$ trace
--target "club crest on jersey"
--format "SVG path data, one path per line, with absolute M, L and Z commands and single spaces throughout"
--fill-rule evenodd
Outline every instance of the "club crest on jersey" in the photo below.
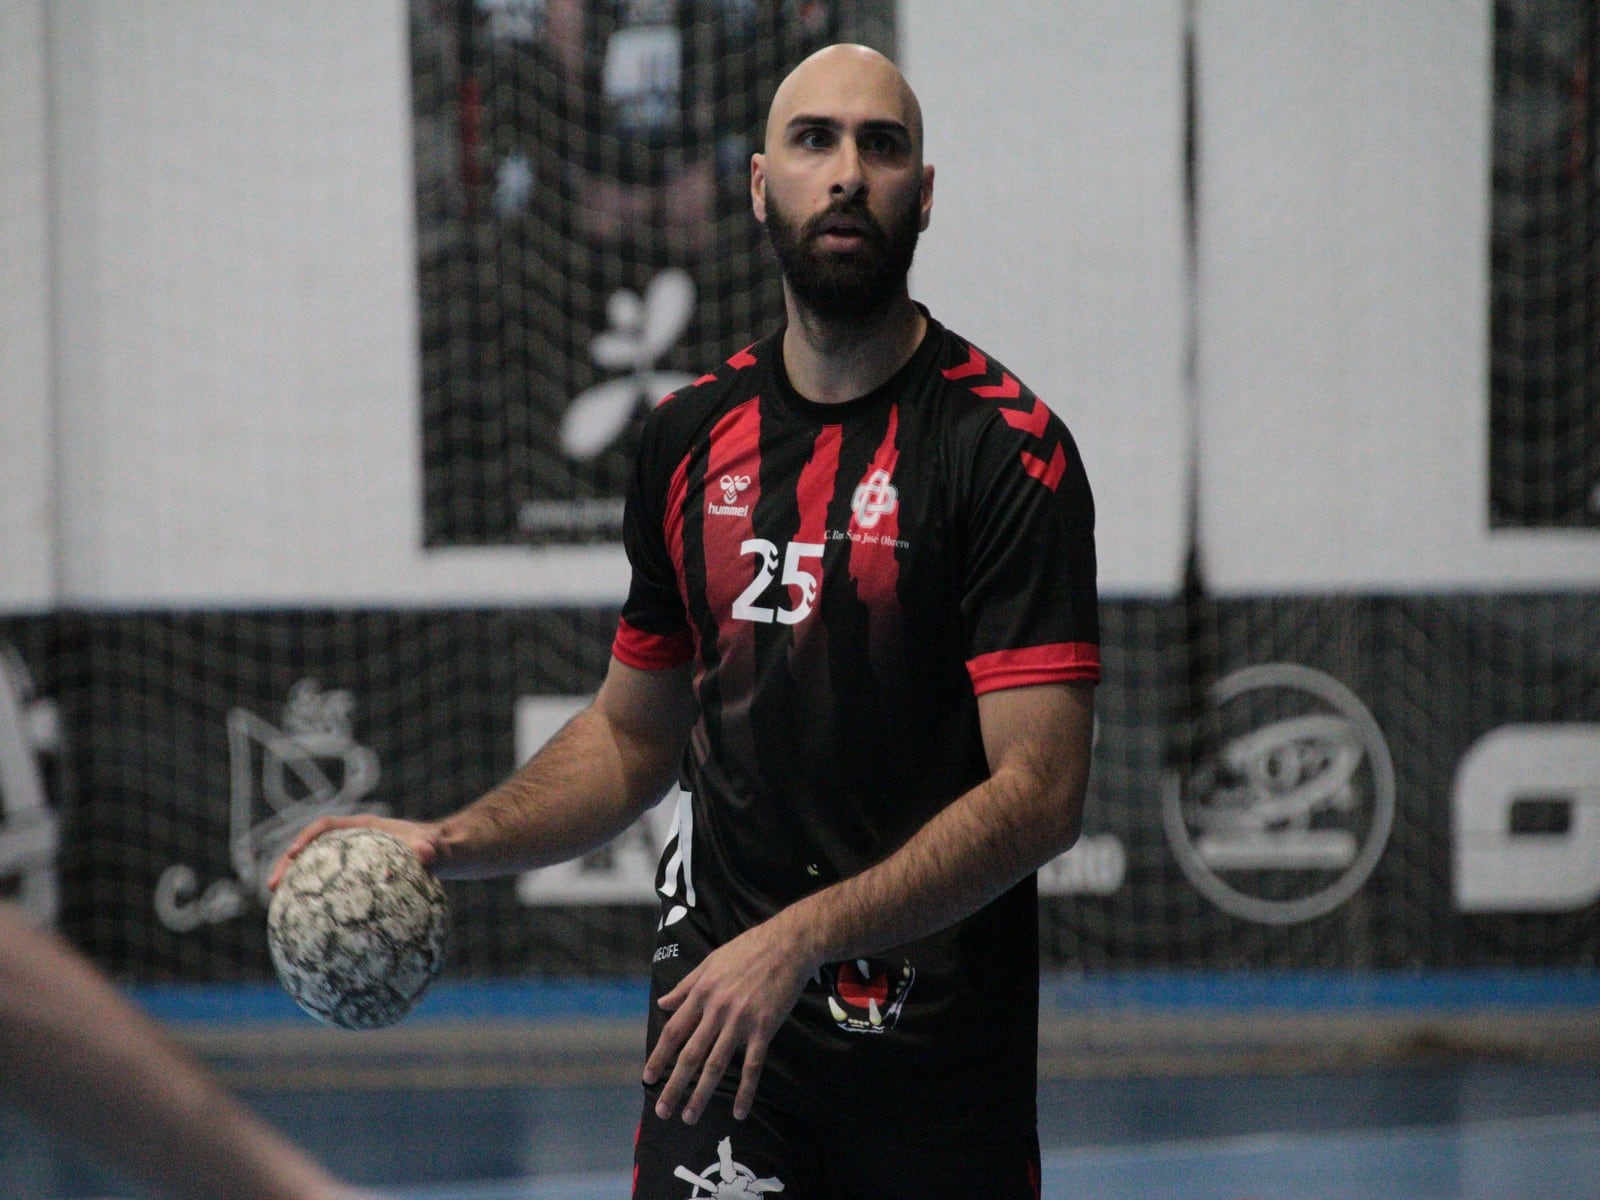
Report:
M 898 503 L 898 489 L 891 484 L 889 471 L 878 467 L 855 490 L 852 497 L 851 508 L 858 526 L 865 529 L 871 529 L 877 526 L 881 518 L 894 512 Z
M 895 1027 L 917 974 L 910 963 L 903 960 L 897 969 L 889 962 L 877 959 L 855 959 L 824 966 L 821 973 L 828 992 L 828 1010 L 840 1029 L 854 1033 L 882 1034 Z
M 718 482 L 723 500 L 723 504 L 709 503 L 706 509 L 710 515 L 733 516 L 744 517 L 748 515 L 748 505 L 737 505 L 738 496 L 750 486 L 751 478 L 747 475 L 723 474 Z

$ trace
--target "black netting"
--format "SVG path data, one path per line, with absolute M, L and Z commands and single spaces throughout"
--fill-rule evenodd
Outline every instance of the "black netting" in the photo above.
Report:
M 1575 526 L 1600 524 L 1600 148 L 1600 9 L 1587 0 L 1500 0 L 1495 6 L 1493 181 L 1491 200 L 1491 388 L 1490 517 L 1502 526 Z
M 783 313 L 780 285 L 749 212 L 749 158 L 762 139 L 767 103 L 780 78 L 809 52 L 840 39 L 892 50 L 892 0 L 619 0 L 603 3 L 501 4 L 414 0 L 411 19 L 423 397 L 425 540 L 430 545 L 617 539 L 624 482 L 646 407 L 767 331 Z
M 1600 963 L 1600 908 L 1588 893 L 1534 910 L 1472 911 L 1457 902 L 1453 796 L 1464 760 L 1493 733 L 1548 729 L 1600 741 L 1600 597 L 1541 596 L 1277 598 L 1199 601 L 1111 600 L 1104 603 L 1104 664 L 1089 811 L 1081 850 L 1093 863 L 1041 899 L 1044 960 L 1057 967 L 1234 966 L 1382 968 Z M 44 862 L 59 885 L 61 927 L 119 974 L 144 979 L 266 978 L 269 973 L 257 879 L 295 823 L 328 808 L 382 806 L 402 816 L 438 817 L 484 791 L 515 766 L 518 703 L 531 699 L 579 705 L 603 677 L 615 615 L 611 609 L 75 615 L 8 619 L 0 628 L 7 695 L 18 695 L 60 850 Z M 515 879 L 449 884 L 458 926 L 450 968 L 456 975 L 640 973 L 647 964 L 655 922 L 650 873 L 628 901 L 577 902 L 570 891 L 526 896 Z M 1576 779 L 1514 795 L 1500 832 L 1585 853 L 1594 782 Z M 8 758 L 0 846 L 5 888 L 15 896 L 25 880 L 31 815 Z M 602 879 L 622 869 L 621 850 L 592 857 L 589 872 Z M 1194 661 L 1206 664 L 1198 717 L 1188 716 Z M 1392 767 L 1391 815 L 1380 821 L 1383 763 Z M 1196 631 L 1209 642 L 1192 654 L 1185 638 Z

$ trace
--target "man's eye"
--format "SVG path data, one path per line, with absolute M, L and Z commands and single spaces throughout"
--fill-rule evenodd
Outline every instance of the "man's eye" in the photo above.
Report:
M 900 138 L 890 133 L 868 134 L 861 142 L 863 152 L 872 156 L 887 159 L 900 158 L 906 151 L 907 147 Z
M 797 139 L 799 145 L 808 149 L 821 149 L 832 143 L 828 132 L 820 129 L 813 129 L 802 132 Z

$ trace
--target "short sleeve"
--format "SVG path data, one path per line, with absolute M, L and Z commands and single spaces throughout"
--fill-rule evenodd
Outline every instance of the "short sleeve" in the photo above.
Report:
M 623 539 L 631 570 L 629 593 L 622 610 L 612 650 L 614 657 L 629 666 L 644 670 L 669 669 L 692 659 L 695 644 L 679 586 L 677 562 L 681 562 L 681 551 L 675 558 L 668 538 L 682 535 L 669 533 L 667 516 L 675 483 L 680 483 L 684 465 L 679 463 L 675 473 L 660 460 L 657 422 L 650 422 L 646 428 L 625 501 Z
M 973 456 L 966 522 L 966 557 L 962 606 L 967 639 L 966 663 L 976 694 L 1016 687 L 1064 681 L 1099 681 L 1100 661 L 1093 499 L 1079 452 L 1066 426 L 1037 399 L 1025 391 L 1019 402 L 1033 405 L 1031 411 L 997 410 L 985 424 Z

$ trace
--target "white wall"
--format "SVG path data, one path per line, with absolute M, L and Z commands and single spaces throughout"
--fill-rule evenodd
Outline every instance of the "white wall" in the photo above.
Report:
M 0 258 L 5 282 L 0 289 L 0 612 L 29 612 L 50 608 L 55 595 L 52 490 L 55 458 L 50 407 L 51 368 L 45 89 L 44 0 L 0 0 Z
M 1251 0 L 1205 0 L 1199 22 L 1202 159 L 1200 249 L 1201 392 L 1201 534 L 1210 582 L 1222 592 L 1387 591 L 1593 586 L 1600 580 L 1600 539 L 1591 532 L 1491 532 L 1488 527 L 1488 217 L 1492 15 L 1489 0 L 1367 0 L 1338 4 L 1264 4 Z
M 584 572 L 585 555 L 554 556 L 555 570 L 533 571 L 526 553 L 424 555 L 420 548 L 420 466 L 407 37 L 404 6 L 391 0 L 108 3 L 60 10 L 52 26 L 52 95 L 58 109 L 61 321 L 65 599 L 83 605 L 397 603 L 570 598 L 620 587 L 620 571 Z
M 233 4 L 107 2 L 53 10 L 50 90 L 58 111 L 56 201 L 60 294 L 63 599 L 81 605 L 515 603 L 620 598 L 627 574 L 617 551 L 420 550 L 420 465 L 406 35 L 403 5 L 390 0 Z M 901 25 L 908 56 L 929 63 L 920 82 L 947 166 L 918 287 L 940 313 L 1011 365 L 1070 420 L 1093 470 L 1102 509 L 1103 578 L 1108 589 L 1169 588 L 1177 563 L 1176 280 L 1176 2 L 1145 5 L 1129 20 L 1096 5 L 1013 5 L 1004 22 L 968 3 L 906 5 Z M 965 54 L 971 70 L 938 71 L 937 58 Z M 971 40 L 973 28 L 994 29 L 987 44 Z
M 615 549 L 422 551 L 407 28 L 401 0 L 284 0 L 61 3 L 0 0 L 1 244 L 9 282 L 1 304 L 0 611 L 26 611 L 59 600 L 81 606 L 521 604 L 619 599 L 627 573 Z M 1591 585 L 1600 574 L 1600 539 L 1580 533 L 1488 533 L 1485 514 L 1488 0 L 1271 5 L 1242 0 L 1199 4 L 1204 162 L 1201 275 L 1201 529 L 1212 580 L 1226 592 Z M 914 287 L 941 317 L 1004 360 L 1066 418 L 1081 443 L 1099 499 L 1103 589 L 1109 594 L 1170 594 L 1181 557 L 1190 416 L 1182 392 L 1180 0 L 920 1 L 901 5 L 902 59 L 928 110 L 929 155 L 939 168 L 934 225 L 920 251 Z
M 928 160 L 936 166 L 934 220 L 918 251 L 913 288 L 940 318 L 1007 364 L 1065 420 L 1080 445 L 1096 498 L 1101 591 L 1169 594 L 1177 587 L 1186 548 L 1188 409 L 1183 380 L 1185 304 L 1182 175 L 1182 5 L 1179 0 L 1055 0 L 917 1 L 900 5 L 899 59 L 924 108 Z

